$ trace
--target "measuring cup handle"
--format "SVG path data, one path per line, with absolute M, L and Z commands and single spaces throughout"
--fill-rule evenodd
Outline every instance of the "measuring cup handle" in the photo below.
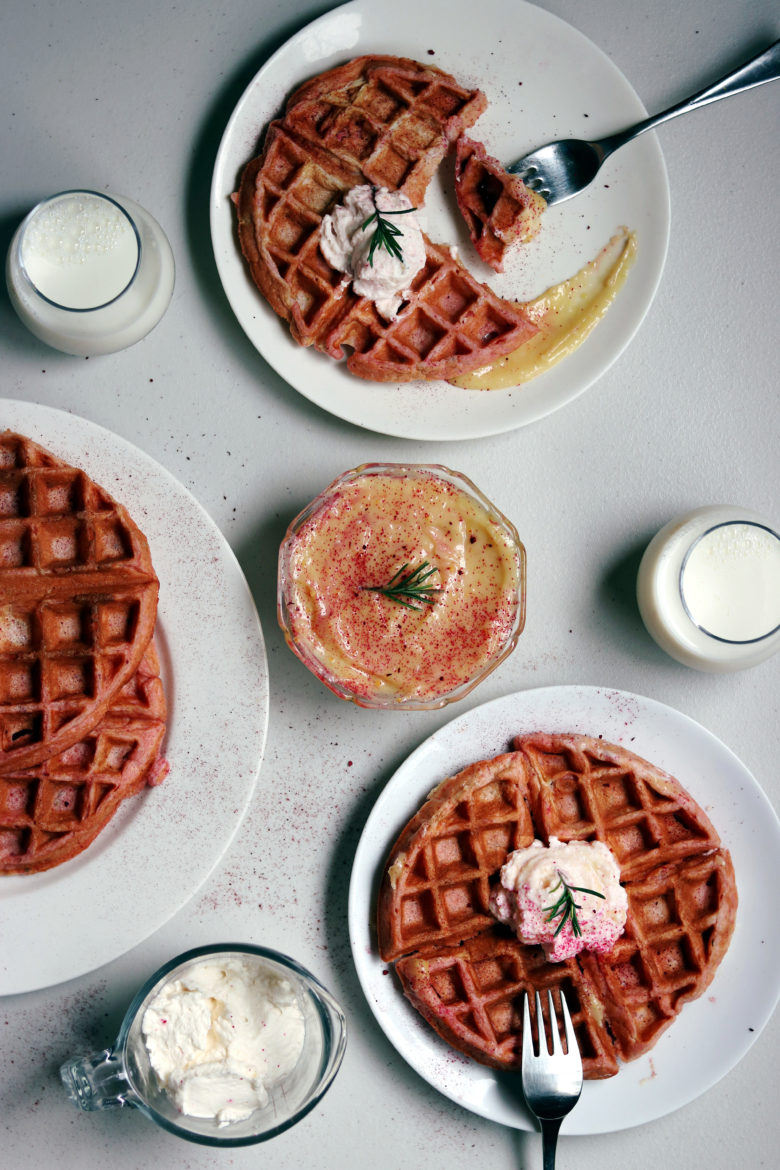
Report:
M 60 1074 L 67 1096 L 84 1111 L 93 1111 L 133 1104 L 134 1094 L 125 1072 L 124 1063 L 114 1049 L 109 1048 L 99 1053 L 76 1055 L 61 1066 Z

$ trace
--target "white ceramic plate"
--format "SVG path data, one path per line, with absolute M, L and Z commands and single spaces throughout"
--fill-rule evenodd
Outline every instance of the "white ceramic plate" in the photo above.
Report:
M 302 80 L 362 53 L 401 55 L 432 63 L 485 92 L 490 104 L 472 132 L 494 155 L 508 162 L 551 139 L 572 136 L 593 138 L 621 129 L 647 115 L 639 98 L 615 65 L 585 36 L 542 8 L 516 0 L 393 0 L 392 8 L 375 0 L 354 0 L 316 20 L 290 39 L 259 71 L 238 103 L 223 136 L 213 176 L 210 216 L 213 246 L 222 283 L 241 326 L 268 363 L 298 391 L 334 415 L 377 432 L 419 440 L 468 439 L 507 431 L 541 418 L 584 392 L 618 357 L 634 336 L 652 301 L 664 266 L 669 232 L 669 191 L 663 158 L 654 135 L 643 136 L 623 149 L 585 194 L 548 210 L 539 238 L 515 254 L 500 278 L 478 260 L 454 201 L 451 165 L 445 163 L 429 188 L 424 218 L 431 238 L 456 244 L 473 272 L 503 296 L 527 300 L 574 273 L 595 256 L 621 224 L 638 232 L 638 258 L 617 300 L 584 346 L 547 373 L 523 387 L 499 391 L 466 391 L 443 383 L 381 384 L 364 382 L 318 352 L 298 347 L 252 283 L 238 247 L 230 193 L 236 190 L 243 167 L 258 151 L 265 125 L 280 112 L 286 97 Z
M 519 1129 L 536 1128 L 523 1105 L 516 1077 L 498 1074 L 461 1056 L 443 1042 L 406 1001 L 397 982 L 377 954 L 373 920 L 379 876 L 396 836 L 436 784 L 469 763 L 506 751 L 512 735 L 535 730 L 579 732 L 597 735 L 635 752 L 676 776 L 711 817 L 734 861 L 739 897 L 737 924 L 731 945 L 706 995 L 689 1005 L 648 1055 L 624 1066 L 614 1079 L 586 1083 L 579 1103 L 563 1124 L 563 1134 L 593 1134 L 627 1128 L 659 1118 L 701 1095 L 737 1064 L 769 1020 L 780 994 L 780 933 L 766 927 L 767 893 L 780 885 L 780 822 L 754 777 L 725 745 L 690 718 L 658 702 L 624 692 L 588 687 L 551 687 L 507 696 L 463 714 L 426 740 L 397 771 L 380 796 L 366 824 L 355 857 L 349 895 L 350 940 L 359 979 L 375 1017 L 396 1049 L 426 1081 L 457 1103 L 482 1116 Z
M 186 489 L 150 457 L 107 430 L 64 412 L 29 403 L 0 401 L 0 428 L 20 431 L 86 472 L 126 506 L 148 538 L 160 584 L 157 637 L 169 707 L 168 730 L 163 750 L 171 769 L 163 784 L 129 800 L 84 854 L 44 873 L 0 878 L 0 995 L 33 990 L 77 977 L 127 952 L 167 922 L 209 876 L 232 840 L 251 798 L 262 758 L 268 719 L 268 675 L 264 642 L 254 603 L 239 565 L 217 527 Z

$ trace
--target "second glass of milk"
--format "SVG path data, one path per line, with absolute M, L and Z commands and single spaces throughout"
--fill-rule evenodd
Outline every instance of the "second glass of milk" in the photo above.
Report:
M 28 214 L 15 235 L 7 257 L 6 276 L 10 298 L 20 318 L 37 337 L 58 350 L 84 356 L 104 354 L 126 348 L 142 338 L 157 324 L 170 302 L 174 283 L 174 262 L 170 246 L 160 226 L 141 206 L 122 196 L 110 197 L 89 190 L 64 191 L 43 201 Z
M 637 601 L 645 626 L 661 648 L 682 664 L 706 671 L 723 672 L 758 665 L 780 649 L 780 535 L 758 515 L 737 506 L 704 506 L 668 523 L 653 538 L 644 553 L 637 576 Z

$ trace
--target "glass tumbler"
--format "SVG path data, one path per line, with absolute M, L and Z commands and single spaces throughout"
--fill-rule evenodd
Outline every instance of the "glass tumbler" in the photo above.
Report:
M 644 624 L 658 645 L 678 662 L 695 669 L 718 673 L 739 670 L 758 665 L 780 650 L 780 534 L 758 514 L 734 505 L 707 505 L 671 521 L 660 530 L 645 549 L 637 574 L 637 602 Z
M 270 949 L 242 944 L 223 944 L 195 948 L 169 961 L 151 976 L 130 1003 L 114 1045 L 98 1053 L 73 1056 L 59 1069 L 68 1097 L 83 1110 L 92 1111 L 127 1106 L 135 1107 L 163 1129 L 193 1142 L 214 1146 L 242 1146 L 267 1140 L 297 1123 L 318 1103 L 332 1083 L 341 1065 L 346 1045 L 346 1021 L 340 1006 L 314 976 L 292 959 Z M 301 1055 L 289 1075 L 269 1090 L 270 1100 L 246 1119 L 221 1125 L 214 1119 L 193 1117 L 180 1113 L 160 1084 L 151 1066 L 141 1027 L 146 1009 L 166 983 L 185 976 L 188 970 L 207 959 L 251 958 L 291 983 L 304 1019 L 305 1035 Z
M 10 300 L 20 319 L 34 335 L 58 351 L 81 356 L 105 355 L 127 348 L 146 336 L 162 318 L 172 297 L 176 268 L 170 244 L 158 222 L 141 205 L 121 195 L 110 196 L 89 190 L 69 190 L 49 197 L 33 208 L 17 229 L 6 257 L 6 279 Z

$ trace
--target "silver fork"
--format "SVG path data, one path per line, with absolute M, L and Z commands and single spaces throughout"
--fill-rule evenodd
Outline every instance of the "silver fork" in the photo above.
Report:
M 539 1120 L 543 1143 L 543 1170 L 554 1170 L 557 1139 L 562 1121 L 579 1100 L 583 1082 L 582 1063 L 565 997 L 561 991 L 561 998 L 567 1050 L 563 1050 L 551 992 L 547 991 L 552 1048 L 548 1048 L 539 992 L 535 992 L 535 1009 L 539 1042 L 539 1054 L 534 1050 L 527 992 L 524 996 L 522 1056 L 521 1074 L 523 1091 L 529 1108 Z
M 519 175 L 527 187 L 541 194 L 549 205 L 559 203 L 577 194 L 592 182 L 605 160 L 616 150 L 639 135 L 675 117 L 721 99 L 780 78 L 780 39 L 763 52 L 717 82 L 678 104 L 619 133 L 594 141 L 574 139 L 562 140 L 543 146 L 508 166 L 508 172 Z

